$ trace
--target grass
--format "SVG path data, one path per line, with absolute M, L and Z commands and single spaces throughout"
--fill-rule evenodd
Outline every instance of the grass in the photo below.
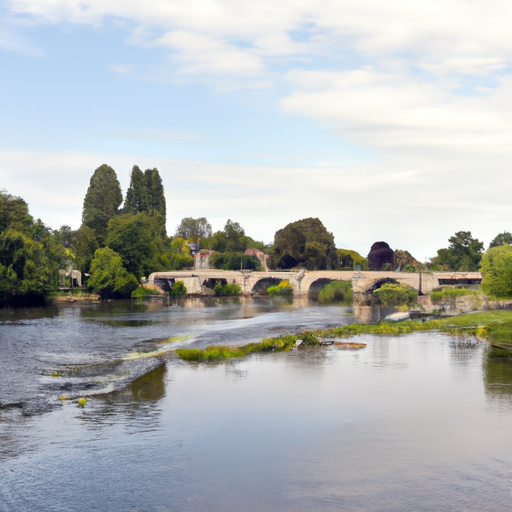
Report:
M 133 291 L 131 295 L 132 298 L 142 298 L 148 296 L 159 296 L 161 295 L 160 291 L 157 287 L 149 286 L 151 285 L 146 285 L 144 286 L 140 286 Z
M 306 345 L 318 345 L 318 340 L 322 338 L 348 338 L 366 334 L 396 336 L 422 331 L 438 331 L 453 335 L 475 336 L 486 339 L 494 345 L 512 351 L 512 311 L 488 311 L 490 312 L 471 313 L 449 318 L 426 321 L 410 320 L 399 322 L 384 322 L 377 324 L 351 324 L 327 330 L 306 331 L 298 335 L 285 335 L 278 338 L 266 338 L 260 342 L 237 347 L 230 347 L 217 345 L 208 347 L 204 349 L 178 349 L 174 351 L 182 359 L 188 361 L 202 362 L 217 361 L 238 357 L 245 357 L 253 353 L 273 351 L 289 351 L 299 339 Z

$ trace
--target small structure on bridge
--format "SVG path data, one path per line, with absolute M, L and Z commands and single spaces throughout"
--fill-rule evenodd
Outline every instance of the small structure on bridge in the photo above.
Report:
M 216 251 L 205 249 L 200 249 L 194 256 L 194 268 L 197 270 L 210 270 L 210 259 L 211 255 L 216 254 Z

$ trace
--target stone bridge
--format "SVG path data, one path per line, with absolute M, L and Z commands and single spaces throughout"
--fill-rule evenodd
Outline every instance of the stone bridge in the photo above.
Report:
M 302 296 L 306 295 L 316 297 L 323 286 L 332 281 L 352 281 L 353 291 L 357 294 L 367 293 L 379 287 L 386 282 L 393 282 L 403 284 L 419 290 L 422 294 L 428 294 L 435 288 L 443 284 L 461 284 L 465 286 L 472 286 L 479 285 L 482 277 L 479 272 L 445 272 L 411 273 L 387 271 L 314 271 L 283 272 L 275 271 L 261 272 L 243 271 L 205 270 L 196 270 L 192 271 L 173 271 L 152 273 L 148 280 L 149 284 L 170 285 L 179 280 L 184 282 L 189 294 L 212 295 L 214 286 L 218 281 L 223 284 L 235 283 L 240 286 L 244 295 L 265 294 L 268 287 L 277 284 L 283 280 L 288 280 L 295 296 Z

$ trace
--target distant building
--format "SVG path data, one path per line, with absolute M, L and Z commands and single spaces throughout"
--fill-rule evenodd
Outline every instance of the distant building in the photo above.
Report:
M 59 272 L 59 287 L 63 288 L 74 287 L 72 288 L 78 287 L 82 287 L 82 275 L 81 271 L 77 270 L 70 270 L 60 269 Z

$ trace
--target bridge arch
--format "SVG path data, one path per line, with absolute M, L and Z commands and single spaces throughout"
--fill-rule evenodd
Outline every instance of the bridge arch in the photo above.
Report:
M 202 286 L 207 289 L 213 290 L 216 284 L 219 283 L 224 287 L 227 283 L 227 279 L 223 278 L 207 278 L 202 282 Z
M 265 277 L 260 279 L 253 285 L 251 293 L 254 294 L 267 295 L 267 288 L 273 286 L 277 286 L 284 279 L 273 277 Z
M 336 279 L 326 278 L 319 278 L 311 283 L 308 289 L 307 294 L 310 298 L 317 299 L 319 294 L 323 287 L 332 282 L 332 281 L 336 281 Z
M 376 290 L 383 286 L 385 283 L 399 284 L 397 280 L 393 278 L 387 277 L 379 279 L 378 279 L 371 284 L 365 291 L 365 293 L 371 293 Z

